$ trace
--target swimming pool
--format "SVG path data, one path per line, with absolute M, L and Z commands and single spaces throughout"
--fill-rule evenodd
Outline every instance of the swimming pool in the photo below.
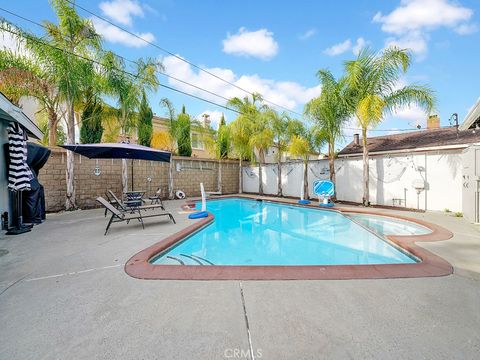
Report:
M 235 266 L 356 265 L 391 264 L 410 264 L 418 262 L 415 257 L 362 225 L 338 212 L 263 201 L 238 198 L 228 198 L 219 200 L 207 201 L 207 208 L 215 217 L 214 221 L 185 239 L 150 259 L 152 265 L 212 265 Z
M 381 235 L 398 235 L 402 236 L 415 235 L 423 235 L 430 234 L 432 231 L 426 227 L 409 221 L 383 216 L 367 214 L 348 214 L 347 216 L 354 220 L 371 229 Z

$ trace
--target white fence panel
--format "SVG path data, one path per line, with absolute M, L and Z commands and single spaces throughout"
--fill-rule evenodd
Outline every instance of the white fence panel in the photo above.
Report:
M 370 168 L 370 201 L 373 204 L 433 210 L 443 210 L 447 208 L 453 211 L 462 211 L 462 162 L 461 151 L 451 151 L 375 156 L 370 158 L 369 164 Z M 361 203 L 363 195 L 363 161 L 361 157 L 339 159 L 335 160 L 336 178 L 336 195 L 339 200 Z M 300 197 L 303 174 L 303 161 L 282 163 L 282 185 L 284 197 Z M 328 160 L 309 161 L 308 170 L 309 196 L 314 199 L 312 187 L 314 181 L 320 179 L 329 179 L 329 169 Z M 270 164 L 263 167 L 264 194 L 277 195 L 277 171 L 276 164 Z M 244 175 L 243 188 L 245 192 L 258 193 L 258 167 L 244 167 Z M 418 184 L 425 184 L 425 190 L 417 190 Z
M 263 188 L 264 194 L 269 195 L 277 195 L 278 188 L 277 177 L 277 164 L 267 164 L 262 167 L 263 169 Z
M 248 167 L 243 167 L 243 191 L 246 192 L 254 193 L 258 193 L 259 184 L 258 167 L 253 167 L 246 166 Z

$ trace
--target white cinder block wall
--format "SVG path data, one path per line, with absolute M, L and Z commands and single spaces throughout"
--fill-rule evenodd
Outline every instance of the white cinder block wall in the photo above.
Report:
M 462 211 L 462 163 L 461 150 L 448 150 L 414 153 L 370 156 L 370 199 L 372 204 L 392 206 L 396 198 L 395 205 L 400 207 L 399 202 L 405 207 L 442 211 L 446 209 L 453 211 Z M 363 164 L 361 156 L 351 158 L 340 158 L 335 161 L 337 199 L 345 201 L 362 202 Z M 303 175 L 303 162 L 289 162 L 282 164 L 282 183 L 284 196 L 299 197 Z M 308 163 L 308 176 L 310 195 L 313 198 L 312 185 L 316 179 L 329 179 L 328 160 L 315 160 Z M 277 195 L 277 164 L 269 164 L 263 167 L 264 194 Z M 243 168 L 243 191 L 251 193 L 258 193 L 258 165 Z M 418 193 L 412 184 L 424 180 L 426 189 Z

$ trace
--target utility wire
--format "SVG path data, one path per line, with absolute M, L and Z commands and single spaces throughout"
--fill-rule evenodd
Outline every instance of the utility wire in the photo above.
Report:
M 240 111 L 187 92 L 170 86 L 159 83 L 159 86 L 167 89 L 196 99 L 233 112 L 238 114 L 242 114 Z M 60 48 L 45 42 L 41 41 L 34 37 L 29 37 L 31 40 L 41 44 L 83 59 L 104 67 L 106 66 L 98 61 Z M 202 88 L 198 86 L 177 78 L 156 69 L 155 71 L 162 75 L 168 77 L 192 87 L 223 99 L 229 101 L 230 99 Z M 18 14 L 10 11 L 1 7 L 0 10 L 18 18 L 36 25 L 45 29 L 46 27 L 42 24 Z M 382 132 L 401 131 L 415 131 L 421 129 L 415 128 L 408 129 L 369 129 L 368 131 Z M 15 35 L 26 38 L 26 34 L 15 32 L 0 26 L 0 30 L 6 31 Z M 135 78 L 139 78 L 139 76 L 120 68 L 115 67 L 114 69 L 129 75 Z M 115 56 L 131 63 L 139 64 L 135 61 L 124 57 L 115 53 L 114 54 Z M 344 127 L 343 129 L 350 130 L 361 131 L 361 128 Z M 170 54 L 183 60 L 184 59 L 173 54 Z M 80 6 L 76 5 L 83 10 L 90 12 L 84 9 Z M 107 19 L 99 18 L 110 23 Z M 65 0 L 72 4 L 73 4 L 70 0 Z M 186 59 L 185 61 L 190 64 Z M 155 44 L 151 44 L 157 47 Z M 191 64 L 193 66 L 197 65 Z
M 71 0 L 65 0 L 75 7 L 77 7 L 91 15 L 103 21 L 136 38 L 154 47 L 167 54 L 176 58 L 181 61 L 186 63 L 195 68 L 211 76 L 244 92 L 252 96 L 254 93 L 241 87 L 234 83 L 223 78 L 200 66 L 195 64 L 168 50 L 151 41 L 147 40 L 135 33 L 116 24 L 104 17 L 99 15 L 92 11 L 87 9 L 84 7 Z M 302 116 L 302 114 L 271 101 L 267 99 L 263 98 L 263 101 L 282 109 L 294 114 L 298 116 Z
M 104 67 L 106 65 L 98 61 L 66 50 L 42 41 L 34 37 L 29 37 L 25 34 L 19 33 L 3 27 L 0 27 L 0 30 L 8 32 L 14 35 L 30 39 L 30 40 L 57 50 L 71 55 Z M 160 83 L 159 86 L 188 96 L 211 104 L 225 109 L 239 114 L 243 114 L 235 109 L 214 102 L 175 88 L 170 86 L 166 85 Z M 114 66 L 114 70 L 118 71 L 133 77 L 142 79 L 143 78 L 126 70 L 115 67 Z
M 205 92 L 209 94 L 220 98 L 228 102 L 230 99 L 224 96 L 220 95 L 196 85 L 175 77 L 157 69 L 154 69 L 157 73 L 166 77 L 187 85 L 189 86 Z M 45 29 L 47 29 L 46 26 L 33 20 L 27 18 L 0 7 L 0 11 L 1 10 L 28 22 L 29 22 Z M 123 59 L 125 61 L 138 65 L 138 62 L 127 58 L 118 54 L 114 54 L 119 58 Z

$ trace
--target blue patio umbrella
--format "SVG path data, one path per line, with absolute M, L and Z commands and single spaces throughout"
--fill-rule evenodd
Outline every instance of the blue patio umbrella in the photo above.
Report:
M 171 153 L 167 151 L 163 151 L 140 145 L 125 143 L 98 143 L 96 144 L 82 144 L 62 145 L 62 147 L 66 149 L 91 159 L 132 159 L 132 191 L 133 189 L 133 160 L 144 160 L 157 161 L 170 162 L 171 158 Z

